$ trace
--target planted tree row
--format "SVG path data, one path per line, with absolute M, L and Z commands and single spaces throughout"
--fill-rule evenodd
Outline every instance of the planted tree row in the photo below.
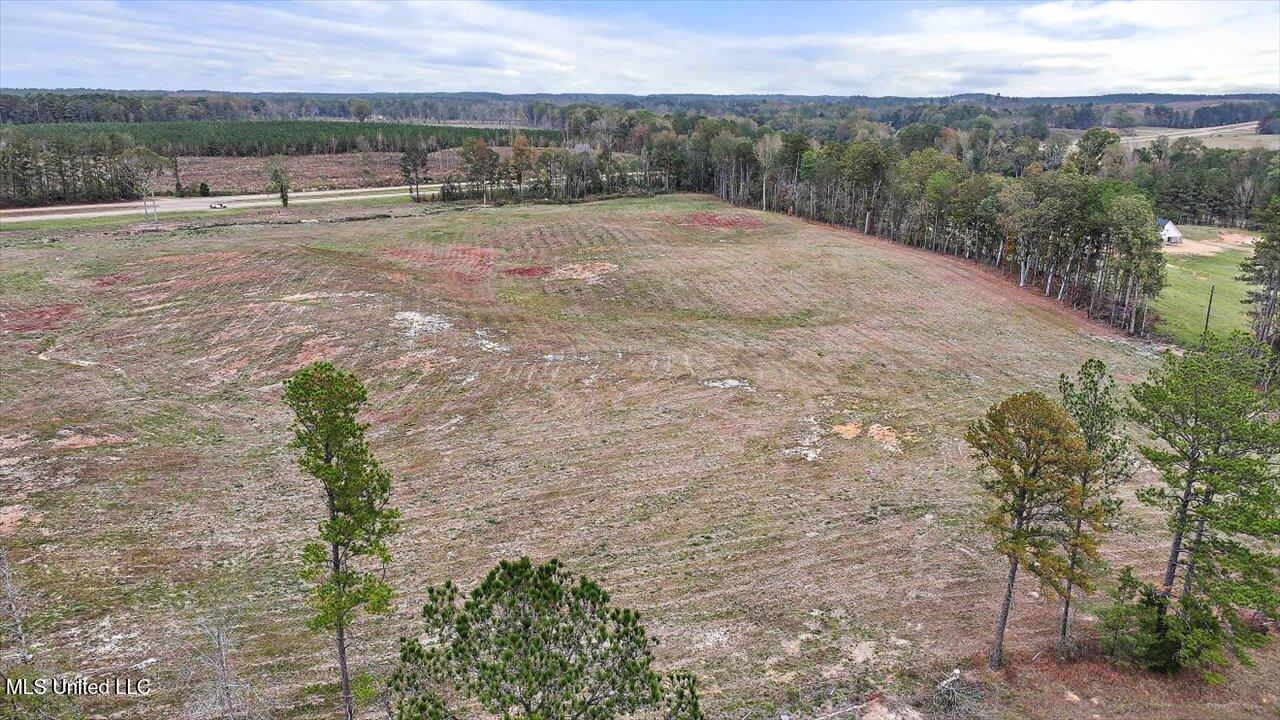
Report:
M 23 125 L 22 130 L 41 141 L 105 132 L 127 133 L 136 143 L 166 155 L 217 156 L 255 156 L 342 153 L 356 150 L 397 152 L 432 137 L 444 147 L 457 147 L 471 137 L 482 138 L 491 143 L 504 144 L 511 131 L 500 129 L 425 125 L 401 123 L 289 120 L 273 121 L 220 121 L 130 122 L 128 123 L 58 123 Z M 527 130 L 526 135 L 535 146 L 559 144 L 562 134 L 552 130 Z

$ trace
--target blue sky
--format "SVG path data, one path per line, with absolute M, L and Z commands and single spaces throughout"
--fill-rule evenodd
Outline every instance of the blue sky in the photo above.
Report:
M 1039 2 L 685 3 L 659 2 L 409 2 L 340 0 L 159 2 L 68 0 L 56 2 L 0 1 L 0 85 L 7 87 L 71 87 L 339 92 L 484 90 L 501 92 L 744 93 L 927 95 L 979 92 L 1045 96 L 1135 91 L 1168 92 L 1280 92 L 1280 1 L 1102 2 L 1068 0 Z

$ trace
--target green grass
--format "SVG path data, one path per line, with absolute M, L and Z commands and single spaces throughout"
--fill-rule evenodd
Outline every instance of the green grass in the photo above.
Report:
M 1247 256 L 1245 252 L 1231 250 L 1208 256 L 1168 255 L 1167 275 L 1168 285 L 1152 305 L 1161 317 L 1156 332 L 1167 336 L 1180 345 L 1195 343 L 1204 329 L 1206 312 L 1211 287 L 1215 287 L 1213 304 L 1209 325 L 1210 330 L 1221 333 L 1236 330 L 1248 331 L 1248 322 L 1244 300 L 1247 285 L 1237 279 L 1240 262 Z

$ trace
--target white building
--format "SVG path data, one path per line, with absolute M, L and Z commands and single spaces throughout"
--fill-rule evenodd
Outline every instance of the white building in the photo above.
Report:
M 1170 245 L 1177 245 L 1182 243 L 1183 236 L 1179 229 L 1171 221 L 1157 217 L 1157 226 L 1164 243 Z

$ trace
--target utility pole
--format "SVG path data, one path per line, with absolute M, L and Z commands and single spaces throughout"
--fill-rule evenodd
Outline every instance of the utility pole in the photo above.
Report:
M 1210 316 L 1212 308 L 1216 286 L 1216 285 L 1211 285 L 1211 289 L 1205 318 L 1204 333 L 1207 335 L 1209 331 Z

